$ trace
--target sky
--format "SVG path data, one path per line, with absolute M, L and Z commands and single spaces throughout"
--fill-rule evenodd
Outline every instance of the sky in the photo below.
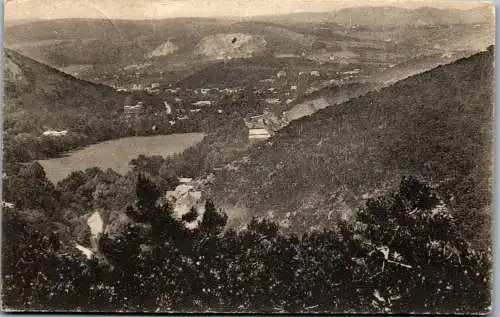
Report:
M 5 0 L 4 6 L 5 20 L 32 19 L 83 18 L 112 19 L 153 19 L 183 17 L 212 17 L 231 16 L 242 17 L 258 15 L 268 15 L 307 12 L 316 12 L 337 10 L 342 8 L 358 6 L 376 6 L 387 5 L 410 8 L 426 6 L 441 8 L 471 9 L 488 3 L 477 0 L 378 0 L 232 0 Z

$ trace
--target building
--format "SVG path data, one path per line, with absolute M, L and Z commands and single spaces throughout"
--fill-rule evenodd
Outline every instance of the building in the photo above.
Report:
M 13 203 L 9 203 L 9 202 L 2 201 L 2 208 L 14 209 L 13 208 L 15 207 Z
M 260 140 L 267 139 L 271 137 L 271 135 L 267 129 L 263 128 L 250 128 L 249 131 L 249 139 L 252 140 Z
M 200 107 L 206 106 L 210 106 L 212 105 L 212 101 L 208 100 L 201 100 L 199 101 L 198 101 L 194 103 L 191 104 L 194 106 Z
M 352 75 L 359 74 L 361 70 L 362 69 L 357 68 L 355 69 L 354 69 L 350 71 L 346 71 L 341 74 L 348 75 Z
M 172 94 L 175 94 L 179 92 L 180 88 L 174 88 L 176 89 L 169 88 L 164 90 L 166 91 L 165 92 Z
M 248 136 L 249 140 L 260 140 L 267 139 L 271 137 L 273 133 L 282 127 L 280 120 L 276 116 L 266 110 L 262 115 L 255 116 L 245 119 L 245 124 L 249 131 L 249 135 Z
M 267 102 L 265 103 L 270 104 L 279 104 L 281 102 L 279 98 L 268 98 L 264 100 Z
M 143 112 L 143 102 L 137 102 L 137 104 L 133 105 L 125 105 L 124 108 L 124 115 L 127 121 L 128 120 L 137 119 Z
M 131 89 L 134 91 L 140 91 L 144 89 L 143 85 L 141 84 L 133 84 Z
M 283 78 L 287 76 L 285 75 L 287 75 L 285 71 L 279 71 L 276 76 L 278 77 L 276 78 Z
M 310 74 L 311 76 L 320 77 L 320 75 L 319 71 L 311 71 Z
M 179 177 L 178 179 L 179 183 L 184 184 L 188 184 L 192 183 L 193 179 L 191 178 L 183 177 Z
M 42 133 L 43 136 L 54 136 L 58 137 L 67 135 L 68 131 L 66 130 L 59 131 L 53 130 L 47 130 Z

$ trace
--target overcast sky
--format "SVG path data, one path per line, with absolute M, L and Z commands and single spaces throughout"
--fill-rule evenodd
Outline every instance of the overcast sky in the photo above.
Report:
M 371 5 L 388 5 L 411 8 L 425 6 L 441 8 L 450 8 L 468 9 L 480 6 L 486 3 L 476 0 L 458 0 L 452 1 L 444 0 L 317 0 L 5 0 L 5 20 L 24 19 L 84 18 L 137 19 L 153 19 L 177 17 L 205 17 L 228 16 L 244 16 L 278 14 L 301 12 L 331 11 L 347 7 Z

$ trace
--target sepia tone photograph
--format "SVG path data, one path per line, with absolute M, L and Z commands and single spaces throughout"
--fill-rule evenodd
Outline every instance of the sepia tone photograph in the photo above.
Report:
M 4 0 L 1 250 L 1 310 L 7 312 L 217 313 L 442 314 L 485 314 L 492 311 L 493 233 L 493 161 L 495 85 L 495 5 L 486 1 L 444 0 Z

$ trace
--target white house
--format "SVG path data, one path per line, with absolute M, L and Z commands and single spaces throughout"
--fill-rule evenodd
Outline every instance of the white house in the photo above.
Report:
M 194 106 L 208 106 L 212 105 L 212 101 L 208 100 L 201 100 L 199 101 L 198 101 L 194 103 L 191 104 Z
M 132 90 L 136 91 L 143 90 L 143 85 L 141 84 L 133 84 L 132 86 Z
M 180 183 L 187 184 L 191 183 L 193 179 L 192 178 L 180 177 L 179 176 L 178 180 Z
M 7 202 L 3 201 L 2 202 L 2 208 L 7 208 L 11 209 L 14 208 L 14 204 L 12 203 Z
M 266 129 L 262 128 L 253 128 L 249 129 L 249 139 L 267 139 L 271 137 L 270 133 Z
M 47 130 L 42 133 L 43 136 L 55 136 L 57 137 L 67 135 L 68 131 L 66 130 L 59 131 L 53 130 Z
M 280 103 L 280 99 L 278 98 L 268 98 L 264 101 L 266 101 L 266 103 L 271 104 L 278 104 Z
M 361 70 L 362 69 L 357 68 L 355 69 L 354 69 L 350 71 L 346 71 L 341 74 L 347 75 L 350 75 L 359 74 Z

